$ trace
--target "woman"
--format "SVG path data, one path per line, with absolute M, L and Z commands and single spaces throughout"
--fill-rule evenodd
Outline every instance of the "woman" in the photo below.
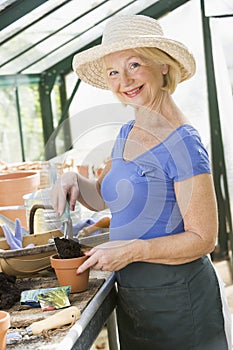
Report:
M 185 46 L 178 42 L 164 37 L 159 22 L 146 16 L 134 15 L 131 16 L 115 16 L 107 25 L 104 32 L 102 44 L 74 56 L 73 66 L 78 76 L 84 81 L 99 88 L 111 90 L 123 104 L 134 106 L 136 119 L 122 126 L 112 151 L 112 156 L 98 181 L 93 182 L 73 172 L 64 174 L 57 182 L 52 191 L 52 204 L 60 216 L 63 211 L 67 194 L 70 199 L 70 206 L 73 211 L 76 199 L 89 208 L 99 211 L 109 206 L 112 216 L 110 230 L 110 242 L 96 247 L 87 252 L 89 258 L 76 272 L 81 273 L 89 267 L 116 272 L 116 278 L 118 285 L 118 300 L 117 311 L 121 350 L 230 350 L 230 341 L 226 335 L 226 326 L 218 279 L 207 255 L 214 250 L 218 230 L 216 198 L 211 174 L 209 158 L 198 133 L 190 124 L 184 115 L 174 102 L 172 96 L 177 84 L 191 77 L 195 72 L 195 59 Z

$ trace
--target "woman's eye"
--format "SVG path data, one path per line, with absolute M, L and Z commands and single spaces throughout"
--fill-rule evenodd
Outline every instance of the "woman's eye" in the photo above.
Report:
M 116 71 L 110 71 L 109 74 L 110 77 L 112 77 L 116 76 L 118 72 Z
M 134 69 L 140 66 L 140 64 L 136 62 L 130 64 L 130 69 Z

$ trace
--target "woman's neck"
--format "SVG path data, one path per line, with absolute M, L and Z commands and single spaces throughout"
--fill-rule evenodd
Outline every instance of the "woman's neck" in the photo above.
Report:
M 173 128 L 176 128 L 188 122 L 187 118 L 184 115 L 177 106 L 170 95 L 166 94 L 161 101 L 161 103 L 156 105 L 151 108 L 147 108 L 143 106 L 137 106 L 135 109 L 135 126 L 148 129 L 168 125 Z

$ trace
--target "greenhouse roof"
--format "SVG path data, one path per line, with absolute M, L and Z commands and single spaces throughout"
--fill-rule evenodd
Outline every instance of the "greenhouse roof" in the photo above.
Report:
M 39 75 L 48 70 L 60 64 L 59 70 L 67 71 L 71 70 L 71 59 L 75 53 L 100 42 L 104 26 L 107 20 L 112 16 L 116 14 L 124 14 L 143 13 L 157 18 L 166 13 L 187 2 L 189 0 L 175 0 L 171 1 L 163 0 L 89 0 L 82 1 L 78 0 L 4 0 L 0 2 L 0 43 L 1 47 L 0 62 L 0 71 L 1 81 L 5 76 L 14 75 Z

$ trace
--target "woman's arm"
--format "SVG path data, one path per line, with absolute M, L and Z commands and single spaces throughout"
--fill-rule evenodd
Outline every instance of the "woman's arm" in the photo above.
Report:
M 106 164 L 98 179 L 96 180 L 90 180 L 78 174 L 77 176 L 78 188 L 79 188 L 77 200 L 83 205 L 89 209 L 92 210 L 96 211 L 100 211 L 106 209 L 106 204 L 102 198 L 100 188 L 101 188 L 101 184 L 105 176 L 111 168 L 112 163 L 110 159 Z
M 175 184 L 175 191 L 178 203 L 184 222 L 184 232 L 179 234 L 143 241 L 143 260 L 146 261 L 157 262 L 171 264 L 177 264 L 186 262 L 202 256 L 203 254 L 207 254 L 213 251 L 215 246 L 217 236 L 218 228 L 217 206 L 214 188 L 211 174 L 201 174 Z
M 216 200 L 212 178 L 211 174 L 201 174 L 175 184 L 175 191 L 178 203 L 184 222 L 184 232 L 178 234 L 146 240 L 118 241 L 106 243 L 93 248 L 88 254 L 91 257 L 79 268 L 78 272 L 82 272 L 87 268 L 91 266 L 97 269 L 100 268 L 110 271 L 116 271 L 133 262 L 140 261 L 168 264 L 180 264 L 188 262 L 200 257 L 205 254 L 212 252 L 215 246 L 218 228 L 217 211 L 217 207 Z
M 70 208 L 73 211 L 77 200 L 83 205 L 89 209 L 96 211 L 100 211 L 106 208 L 106 205 L 102 197 L 100 192 L 100 188 L 102 181 L 104 177 L 111 168 L 111 161 L 108 161 L 100 176 L 97 180 L 91 180 L 82 176 L 78 173 L 72 172 L 67 172 L 61 175 L 56 182 L 51 191 L 51 201 L 52 205 L 59 216 L 63 213 L 67 197 L 69 198 Z

